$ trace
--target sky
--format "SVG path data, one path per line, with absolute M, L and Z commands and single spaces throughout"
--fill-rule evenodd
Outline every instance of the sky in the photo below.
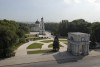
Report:
M 37 19 L 40 20 L 42 16 L 43 18 L 44 16 L 44 21 L 47 22 L 60 22 L 62 20 L 67 20 L 71 21 L 77 19 L 85 19 L 86 21 L 93 22 L 100 21 L 100 0 L 0 0 L 0 19 L 5 19 L 18 21 L 29 22 L 33 22 L 37 20 Z

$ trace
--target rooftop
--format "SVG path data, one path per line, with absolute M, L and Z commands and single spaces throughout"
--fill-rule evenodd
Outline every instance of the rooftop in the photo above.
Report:
M 88 33 L 76 32 L 70 32 L 68 33 L 75 35 L 73 34 L 78 35 L 86 34 Z
M 39 24 L 40 22 L 37 20 L 35 23 L 35 24 Z

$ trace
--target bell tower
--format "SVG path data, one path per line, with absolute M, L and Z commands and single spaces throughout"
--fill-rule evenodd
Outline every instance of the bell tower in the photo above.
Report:
M 40 29 L 39 34 L 41 35 L 45 35 L 44 23 L 44 20 L 42 16 L 40 24 Z

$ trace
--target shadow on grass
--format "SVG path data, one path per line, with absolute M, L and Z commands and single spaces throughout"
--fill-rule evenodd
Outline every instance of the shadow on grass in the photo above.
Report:
M 43 55 L 47 55 L 55 53 L 57 53 L 57 51 L 49 50 L 48 51 L 42 54 Z

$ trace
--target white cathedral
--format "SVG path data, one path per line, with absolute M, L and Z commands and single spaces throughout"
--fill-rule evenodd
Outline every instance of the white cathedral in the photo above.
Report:
M 35 26 L 31 27 L 31 32 L 39 32 L 39 35 L 45 35 L 45 34 L 44 21 L 42 16 L 41 21 L 38 21 L 38 19 L 35 23 Z

